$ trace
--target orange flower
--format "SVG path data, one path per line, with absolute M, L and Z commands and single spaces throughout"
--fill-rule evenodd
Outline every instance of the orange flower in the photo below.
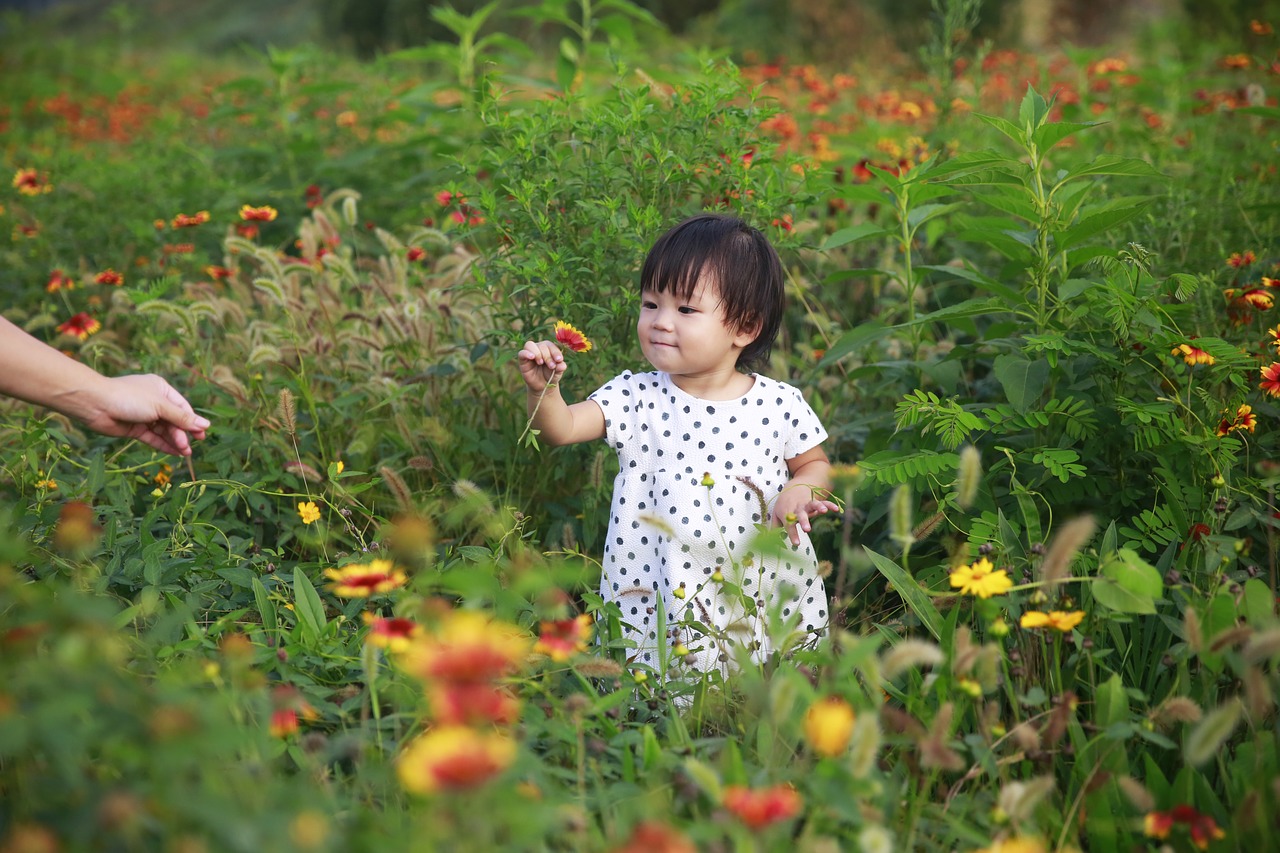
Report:
M 1231 69 L 1247 69 L 1251 67 L 1252 61 L 1249 55 L 1241 53 L 1227 55 L 1221 59 L 1221 63 L 1224 68 Z
M 1243 253 L 1237 252 L 1233 253 L 1227 260 L 1227 264 L 1232 267 L 1237 269 L 1252 264 L 1256 259 L 1256 254 L 1252 251 L 1247 251 Z
M 180 213 L 175 216 L 171 224 L 174 229 L 189 227 L 194 227 L 210 221 L 210 215 L 208 211 L 204 210 L 192 215 L 188 215 Z
M 34 169 L 24 168 L 17 170 L 13 178 L 12 185 L 20 194 L 32 196 L 52 192 L 53 186 L 48 181 L 47 174 L 43 174 Z
M 730 786 L 724 791 L 723 806 L 751 829 L 760 829 L 776 822 L 787 820 L 799 814 L 803 804 L 800 794 L 790 785 L 776 785 L 771 787 L 755 790 L 740 786 Z
M 52 293 L 67 289 L 65 290 L 75 289 L 74 280 L 68 277 L 59 269 L 54 269 L 50 275 L 46 287 L 47 292 Z
M 562 662 L 585 650 L 593 621 L 590 615 L 583 614 L 571 619 L 541 622 L 539 639 L 533 650 L 546 655 L 556 662 Z
M 514 626 L 494 621 L 484 614 L 476 611 L 450 610 L 433 634 L 414 644 L 400 658 L 403 668 L 423 680 L 462 682 L 487 682 L 514 672 L 524 661 L 529 651 L 529 639 Z
M 236 225 L 236 231 L 239 236 L 249 240 L 255 239 L 259 234 L 259 227 L 251 223 L 244 223 Z
M 440 790 L 467 790 L 481 785 L 502 772 L 515 760 L 517 750 L 514 741 L 504 735 L 482 732 L 460 726 L 441 726 L 433 729 L 411 742 L 397 761 L 397 774 L 403 787 L 413 793 L 430 794 Z
M 363 621 L 370 629 L 366 639 L 372 645 L 386 648 L 394 652 L 404 651 L 410 646 L 411 642 L 422 634 L 422 627 L 412 620 L 399 617 L 379 617 L 365 611 L 362 615 Z
M 1280 397 L 1280 363 L 1273 363 L 1272 365 L 1261 368 L 1261 378 L 1260 389 L 1270 396 L 1275 397 Z
M 211 278 L 215 280 L 221 280 L 229 278 L 233 275 L 233 271 L 227 268 L 217 265 L 209 265 L 204 268 L 205 273 Z
M 299 731 L 298 713 L 291 708 L 280 708 L 272 712 L 269 728 L 270 733 L 273 737 L 284 738 Z
M 1250 31 L 1255 35 L 1263 36 L 1273 34 L 1273 27 L 1268 23 L 1254 19 L 1249 23 Z
M 1124 72 L 1128 69 L 1127 62 L 1119 58 L 1109 57 L 1097 61 L 1089 67 L 1088 73 L 1092 76 L 1110 73 Z
M 1181 355 L 1184 359 L 1185 363 L 1189 365 L 1195 365 L 1202 364 L 1211 365 L 1215 363 L 1215 358 L 1203 350 L 1185 343 L 1177 346 L 1171 350 L 1171 354 L 1176 355 Z
M 848 747 L 853 731 L 855 718 L 853 709 L 842 697 L 832 696 L 816 702 L 808 708 L 804 721 L 804 730 L 806 739 L 813 750 L 820 755 L 828 757 L 836 757 L 844 754 Z
M 275 208 L 266 205 L 259 207 L 255 207 L 245 204 L 240 210 L 240 218 L 245 221 L 259 221 L 270 222 L 275 220 L 278 216 L 278 212 Z
M 104 285 L 121 286 L 124 282 L 124 278 L 122 274 L 109 267 L 108 269 L 98 273 L 95 278 L 95 283 Z
M 555 340 L 575 352 L 583 352 L 590 351 L 593 347 L 592 342 L 580 331 L 570 324 L 563 321 L 557 321 L 555 328 Z
M 341 597 L 366 597 L 400 588 L 406 583 L 406 576 L 389 561 L 379 559 L 367 564 L 353 564 L 340 568 L 326 570 L 324 575 L 333 581 L 332 588 L 334 593 Z
M 1166 812 L 1149 812 L 1144 819 L 1144 832 L 1147 836 L 1163 840 L 1168 837 L 1174 825 L 1179 823 L 1187 825 L 1192 842 L 1199 850 L 1206 850 L 1211 840 L 1220 840 L 1226 837 L 1224 832 L 1209 815 L 1200 813 L 1192 807 L 1186 804 L 1177 806 Z
M 101 323 L 85 312 L 79 312 L 57 327 L 58 332 L 74 336 L 82 341 L 101 329 Z
M 462 725 L 511 724 L 519 718 L 520 701 L 509 692 L 490 683 L 478 682 L 441 682 L 430 686 L 428 693 L 433 716 L 439 725 Z
M 665 824 L 646 821 L 635 826 L 627 840 L 619 847 L 613 849 L 611 853 L 697 853 L 697 848 L 688 838 L 677 830 Z

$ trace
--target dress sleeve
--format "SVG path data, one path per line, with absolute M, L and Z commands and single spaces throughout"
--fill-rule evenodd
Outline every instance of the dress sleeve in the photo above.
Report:
M 631 371 L 624 371 L 587 397 L 599 405 L 603 413 L 605 421 L 605 439 L 616 451 L 622 448 L 632 429 L 630 425 L 634 419 L 635 401 L 634 377 Z
M 791 387 L 793 399 L 789 401 L 787 414 L 788 424 L 787 439 L 784 446 L 784 459 L 791 459 L 810 449 L 817 446 L 827 439 L 828 434 L 816 414 L 805 400 L 799 390 Z

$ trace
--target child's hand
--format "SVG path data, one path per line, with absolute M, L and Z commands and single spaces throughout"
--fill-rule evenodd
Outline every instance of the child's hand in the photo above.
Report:
M 530 392 L 542 393 L 549 384 L 557 383 L 567 367 L 564 357 L 556 343 L 545 340 L 540 342 L 527 341 L 517 357 L 522 376 Z
M 775 502 L 772 513 L 772 523 L 786 527 L 791 544 L 798 545 L 800 540 L 799 531 L 811 532 L 810 518 L 830 512 L 840 512 L 840 507 L 832 501 L 816 499 L 812 495 L 812 490 L 805 486 L 794 486 L 784 490 Z

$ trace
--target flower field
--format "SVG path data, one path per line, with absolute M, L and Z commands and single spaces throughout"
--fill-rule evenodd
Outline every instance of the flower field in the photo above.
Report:
M 326 851 L 330 850 L 835 851 L 1265 850 L 1280 847 L 1280 621 L 1275 610 L 1280 569 L 1280 150 L 1280 21 L 1242 21 L 1229 42 L 1181 48 L 1157 32 L 1121 47 L 1026 53 L 948 30 L 917 59 L 827 69 L 774 56 L 727 61 L 677 41 L 636 6 L 618 1 L 530 6 L 526 16 L 566 33 L 545 50 L 502 34 L 516 10 L 435 11 L 452 38 L 361 62 L 312 46 L 208 57 L 46 35 L 15 18 L 0 42 L 0 309 L 15 324 L 103 372 L 163 374 L 214 424 L 188 463 L 89 432 L 59 415 L 0 399 L 0 851 Z M 817 648 L 789 644 L 790 621 L 717 570 L 706 582 L 741 604 L 781 653 L 699 674 L 697 643 L 728 640 L 684 612 L 653 667 L 632 661 L 621 608 L 598 593 L 615 455 L 601 443 L 551 449 L 532 430 L 514 357 L 525 339 L 557 339 L 566 351 L 565 395 L 578 400 L 642 359 L 635 333 L 639 264 L 656 236 L 689 214 L 734 211 L 765 230 L 785 260 L 788 308 L 767 374 L 800 387 L 828 431 L 838 512 L 813 521 L 833 622 Z M 761 527 L 751 560 L 778 560 L 783 533 Z

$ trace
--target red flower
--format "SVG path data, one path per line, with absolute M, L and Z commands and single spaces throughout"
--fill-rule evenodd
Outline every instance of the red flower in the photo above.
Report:
M 592 342 L 580 331 L 570 324 L 563 321 L 557 321 L 555 328 L 555 340 L 575 352 L 583 352 L 590 351 L 593 347 Z
M 1270 292 L 1263 288 L 1253 288 L 1243 292 L 1239 298 L 1259 310 L 1264 310 L 1272 308 L 1274 304 L 1274 298 Z
M 1253 19 L 1250 23 L 1250 31 L 1255 35 L 1263 36 L 1273 34 L 1273 27 L 1268 23 Z
M 238 224 L 236 227 L 236 233 L 240 236 L 250 240 L 255 239 L 259 234 L 259 227 L 251 223 L 246 224 Z
M 591 631 L 592 617 L 584 614 L 575 618 L 562 620 L 541 622 L 539 639 L 533 651 L 548 655 L 553 661 L 562 662 L 584 650 Z
M 402 651 L 408 648 L 411 642 L 422 633 L 421 626 L 412 620 L 401 617 L 381 617 L 365 612 L 361 617 L 370 630 L 366 640 L 371 644 L 395 651 Z
M 175 216 L 171 223 L 173 229 L 189 227 L 194 227 L 210 221 L 210 213 L 206 210 L 192 215 L 180 213 Z
M 119 286 L 124 283 L 123 275 L 111 268 L 109 268 L 97 274 L 95 278 L 95 283 L 106 285 Z
M 1211 841 L 1225 839 L 1225 833 L 1211 816 L 1200 813 L 1191 806 L 1182 804 L 1166 812 L 1151 812 L 1144 817 L 1144 833 L 1148 836 L 1163 840 L 1168 837 L 1175 824 L 1185 824 L 1188 828 L 1189 834 L 1194 845 L 1201 850 L 1207 850 Z
M 216 265 L 210 265 L 205 267 L 204 272 L 211 278 L 215 280 L 221 280 L 229 278 L 233 275 L 233 271 L 224 267 Z
M 74 280 L 68 277 L 59 269 L 55 269 L 51 273 L 46 286 L 47 292 L 52 293 L 65 289 L 74 289 Z
M 436 193 L 435 198 L 437 202 L 440 206 L 447 206 L 455 199 L 455 194 L 447 190 L 441 190 Z M 456 198 L 461 201 L 463 197 L 459 194 Z
M 23 195 L 33 196 L 51 192 L 53 187 L 48 181 L 47 175 L 38 172 L 34 169 L 24 168 L 16 171 L 11 184 Z
M 1202 540 L 1211 533 L 1211 528 L 1203 523 L 1193 523 L 1189 529 L 1188 534 L 1188 542 L 1198 542 Z
M 803 804 L 799 793 L 789 785 L 777 785 L 767 788 L 755 790 L 740 786 L 730 786 L 724 791 L 723 803 L 726 808 L 751 829 L 760 829 L 774 823 L 790 819 L 799 813 Z
M 510 724 L 518 719 L 521 702 L 509 692 L 486 682 L 465 682 L 445 681 L 430 685 L 428 692 L 433 715 L 439 725 L 463 725 Z
M 427 257 L 427 252 L 420 247 L 409 247 L 406 257 L 409 262 L 415 262 L 423 260 Z
M 278 212 L 275 208 L 266 205 L 258 207 L 253 207 L 245 203 L 240 210 L 240 218 L 245 221 L 261 221 L 270 222 L 275 220 L 278 216 Z
M 1261 376 L 1262 380 L 1260 384 L 1260 389 L 1270 396 L 1275 397 L 1280 397 L 1280 363 L 1274 363 L 1269 366 L 1261 368 Z
M 1256 260 L 1255 252 L 1249 251 L 1242 253 L 1238 252 L 1234 253 L 1227 259 L 1227 264 L 1232 267 L 1237 269 L 1251 264 Z
M 56 328 L 61 333 L 68 334 L 76 337 L 82 341 L 101 329 L 101 323 L 85 312 L 79 312 Z

